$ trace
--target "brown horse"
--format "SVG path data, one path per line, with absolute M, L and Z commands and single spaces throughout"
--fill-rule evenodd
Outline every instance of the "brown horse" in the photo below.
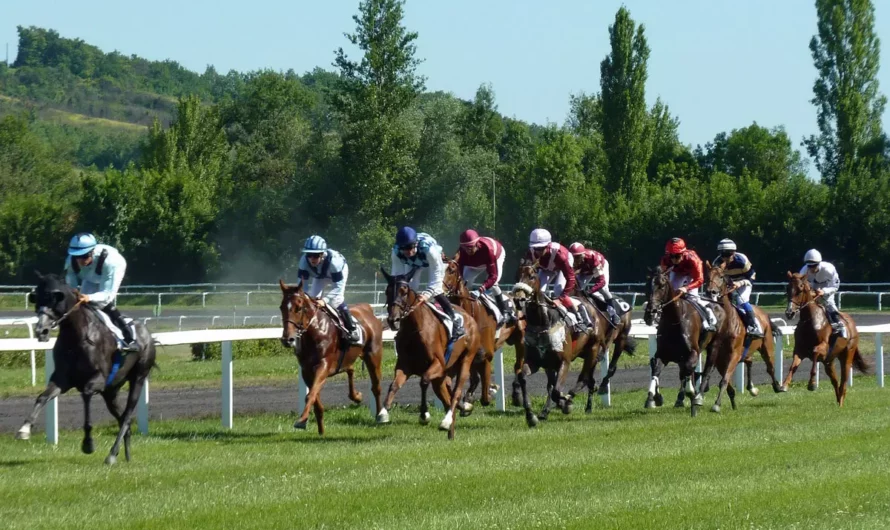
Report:
M 518 374 L 521 369 L 525 352 L 524 337 L 525 323 L 522 319 L 498 328 L 495 318 L 484 306 L 481 300 L 471 295 L 465 282 L 461 277 L 456 260 L 445 258 L 447 266 L 443 286 L 447 296 L 475 319 L 480 332 L 481 350 L 474 361 L 471 370 L 470 386 L 467 391 L 462 414 L 467 414 L 471 411 L 474 392 L 481 383 L 482 387 L 481 404 L 487 407 L 490 403 L 490 394 L 486 389 L 492 388 L 491 380 L 492 364 L 495 352 L 506 344 L 514 346 L 516 351 L 516 362 L 514 366 L 514 374 Z M 518 380 L 514 384 L 514 400 L 521 403 Z
M 518 375 L 527 424 L 534 428 L 538 423 L 538 417 L 532 412 L 527 389 L 527 377 L 541 369 L 545 371 L 548 381 L 546 398 L 544 407 L 540 414 L 540 419 L 546 419 L 549 415 L 551 403 L 555 403 L 565 414 L 570 414 L 572 407 L 572 396 L 563 392 L 566 380 L 572 361 L 579 357 L 586 360 L 579 379 L 586 381 L 590 378 L 589 372 L 592 364 L 588 361 L 598 353 L 592 351 L 595 345 L 589 332 L 575 333 L 563 319 L 554 302 L 542 292 L 535 265 L 522 265 L 519 274 L 519 281 L 514 287 L 514 294 L 519 300 L 526 318 L 525 341 L 526 348 L 522 369 Z M 579 302 L 586 305 L 589 312 L 596 311 L 589 303 L 583 300 Z
M 279 279 L 282 294 L 281 311 L 283 327 L 282 344 L 286 347 L 293 347 L 300 366 L 301 376 L 309 389 L 303 412 L 293 426 L 298 429 L 306 429 L 310 409 L 314 409 L 319 435 L 324 435 L 324 409 L 320 399 L 320 392 L 327 378 L 343 371 L 347 374 L 350 400 L 360 404 L 363 396 L 354 387 L 354 364 L 360 357 L 368 370 L 378 415 L 381 409 L 381 367 L 383 350 L 382 341 L 383 330 L 381 321 L 376 318 L 369 304 L 355 304 L 350 306 L 350 311 L 356 318 L 363 333 L 363 343 L 347 345 L 339 333 L 338 322 L 328 311 L 324 310 L 302 290 L 302 281 L 295 286 L 289 286 Z
M 822 362 L 835 390 L 838 406 L 844 406 L 848 376 L 853 365 L 862 373 L 870 372 L 870 365 L 859 353 L 859 339 L 857 327 L 852 317 L 845 313 L 840 313 L 848 331 L 847 339 L 833 334 L 825 309 L 818 306 L 816 294 L 811 288 L 805 276 L 788 271 L 789 280 L 786 291 L 788 303 L 785 315 L 791 318 L 800 311 L 800 317 L 794 333 L 795 340 L 792 364 L 782 386 L 782 392 L 787 389 L 802 359 L 811 359 L 813 363 L 808 386 L 811 391 L 816 389 L 815 377 L 818 366 L 817 362 Z M 839 360 L 841 368 L 840 380 L 834 366 L 835 359 Z
M 411 375 L 421 376 L 421 403 L 420 420 L 424 425 L 429 419 L 427 389 L 432 383 L 434 393 L 448 410 L 438 429 L 448 431 L 448 439 L 454 439 L 455 425 L 454 413 L 461 398 L 464 386 L 469 378 L 471 365 L 480 347 L 480 335 L 476 322 L 461 308 L 453 309 L 463 317 L 466 333 L 450 346 L 448 332 L 428 304 L 421 301 L 420 296 L 410 288 L 410 281 L 418 269 L 414 268 L 406 275 L 393 276 L 380 268 L 387 281 L 386 298 L 389 328 L 396 332 L 395 343 L 398 354 L 395 369 L 395 375 L 382 409 L 378 415 L 378 422 L 385 423 L 389 421 L 388 411 L 397 392 Z M 452 388 L 448 389 L 447 380 L 450 376 L 453 383 Z
M 763 337 L 749 337 L 746 332 L 745 325 L 732 303 L 732 290 L 731 283 L 725 272 L 725 265 L 712 267 L 706 262 L 705 267 L 707 292 L 713 300 L 719 301 L 726 315 L 712 342 L 707 358 L 702 376 L 702 393 L 707 391 L 710 372 L 715 365 L 722 378 L 720 384 L 717 399 L 711 410 L 720 413 L 722 395 L 725 389 L 729 397 L 732 407 L 736 409 L 735 390 L 731 378 L 739 362 L 745 363 L 747 380 L 747 389 L 753 397 L 758 395 L 758 391 L 751 381 L 751 370 L 753 359 L 749 352 L 759 351 L 766 365 L 775 392 L 781 392 L 780 385 L 776 378 L 774 368 L 775 331 L 767 314 L 758 307 L 754 306 L 754 313 L 763 331 Z
M 594 296 L 578 288 L 577 295 L 588 302 L 595 309 L 590 313 L 594 328 L 588 332 L 591 336 L 592 350 L 596 353 L 585 360 L 585 365 L 578 379 L 576 386 L 569 394 L 573 397 L 586 386 L 589 391 L 585 412 L 591 413 L 593 401 L 592 396 L 597 390 L 595 379 L 596 368 L 603 356 L 608 355 L 609 348 L 614 344 L 613 351 L 608 370 L 599 387 L 599 393 L 604 394 L 608 392 L 609 381 L 615 375 L 618 360 L 624 351 L 633 356 L 636 346 L 636 341 L 630 336 L 631 326 L 631 315 L 630 310 L 621 316 L 619 326 L 613 327 L 607 314 L 603 313 L 598 307 Z
M 650 361 L 651 371 L 651 379 L 645 407 L 650 408 L 663 406 L 663 398 L 659 391 L 659 380 L 663 367 L 671 361 L 679 365 L 681 385 L 675 407 L 683 407 L 684 394 L 691 399 L 691 414 L 694 418 L 703 402 L 701 391 L 696 389 L 695 369 L 702 351 L 709 345 L 715 333 L 704 331 L 702 317 L 692 301 L 685 298 L 674 290 L 670 282 L 670 270 L 658 267 L 647 277 L 646 308 L 644 314 L 644 322 L 648 325 L 657 327 L 657 350 Z M 714 307 L 714 313 L 718 320 L 718 330 L 724 317 L 722 307 Z

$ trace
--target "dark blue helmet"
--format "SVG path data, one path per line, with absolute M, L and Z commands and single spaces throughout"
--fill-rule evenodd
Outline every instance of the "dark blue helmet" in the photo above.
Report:
M 410 246 L 416 244 L 418 240 L 417 236 L 417 232 L 412 228 L 407 226 L 399 229 L 396 235 L 396 246 L 400 248 Z

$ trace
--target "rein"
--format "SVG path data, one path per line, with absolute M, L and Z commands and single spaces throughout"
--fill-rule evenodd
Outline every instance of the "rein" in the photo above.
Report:
M 55 320 L 51 320 L 50 327 L 53 329 L 59 327 L 60 323 L 67 319 L 70 315 L 73 312 L 81 306 L 83 302 L 82 301 L 78 301 L 66 312 L 59 318 Z M 45 307 L 38 311 L 38 314 L 44 314 L 50 316 Z

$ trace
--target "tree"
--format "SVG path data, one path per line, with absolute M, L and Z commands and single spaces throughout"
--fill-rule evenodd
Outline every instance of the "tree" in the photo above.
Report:
M 504 124 L 497 110 L 494 93 L 490 84 L 483 84 L 478 88 L 473 102 L 467 106 L 461 120 L 460 133 L 462 140 L 463 147 L 468 148 L 478 147 L 488 150 L 495 150 L 504 132 Z
M 606 182 L 608 190 L 630 196 L 646 181 L 646 170 L 651 152 L 645 95 L 645 85 L 647 78 L 647 63 L 650 51 L 647 43 L 643 24 L 637 27 L 626 9 L 622 6 L 616 15 L 614 24 L 609 26 L 611 53 L 601 62 L 601 89 L 603 121 L 602 128 L 605 149 L 608 160 L 608 168 Z
M 704 150 L 699 149 L 698 155 L 701 166 L 707 173 L 722 172 L 737 177 L 747 173 L 764 183 L 787 180 L 794 175 L 805 174 L 806 166 L 799 152 L 793 148 L 789 137 L 782 126 L 771 129 L 760 126 L 756 123 L 740 129 L 735 129 L 728 134 L 724 133 L 717 134 L 713 142 L 707 143 Z
M 826 183 L 835 186 L 841 174 L 853 171 L 860 160 L 862 147 L 881 135 L 881 119 L 887 100 L 879 91 L 878 78 L 880 42 L 874 27 L 874 6 L 870 0 L 816 0 L 818 34 L 811 39 L 810 48 L 818 76 L 813 88 L 814 97 L 811 101 L 817 108 L 819 134 L 810 136 L 804 143 Z

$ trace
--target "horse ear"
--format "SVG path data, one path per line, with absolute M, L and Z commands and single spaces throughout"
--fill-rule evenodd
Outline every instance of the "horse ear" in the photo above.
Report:
M 379 269 L 382 274 L 387 281 L 388 283 L 392 283 L 392 276 L 388 273 L 386 271 L 383 266 L 384 265 L 380 265 Z
M 35 269 L 34 271 L 35 275 L 38 279 L 38 280 L 42 280 L 44 279 L 44 275 L 38 270 Z
M 298 293 L 303 291 L 303 281 L 301 278 L 298 282 L 298 283 L 294 289 Z
M 793 274 L 790 270 L 788 271 L 787 272 L 787 278 L 789 279 L 793 278 Z
M 460 253 L 461 252 L 457 251 L 452 259 L 454 261 L 458 261 L 459 255 L 460 257 Z
M 282 291 L 282 292 L 286 292 L 288 289 L 287 285 L 285 284 L 281 278 L 279 278 L 279 284 Z
M 410 281 L 419 269 L 418 267 L 412 267 L 412 268 L 405 277 L 405 281 Z

